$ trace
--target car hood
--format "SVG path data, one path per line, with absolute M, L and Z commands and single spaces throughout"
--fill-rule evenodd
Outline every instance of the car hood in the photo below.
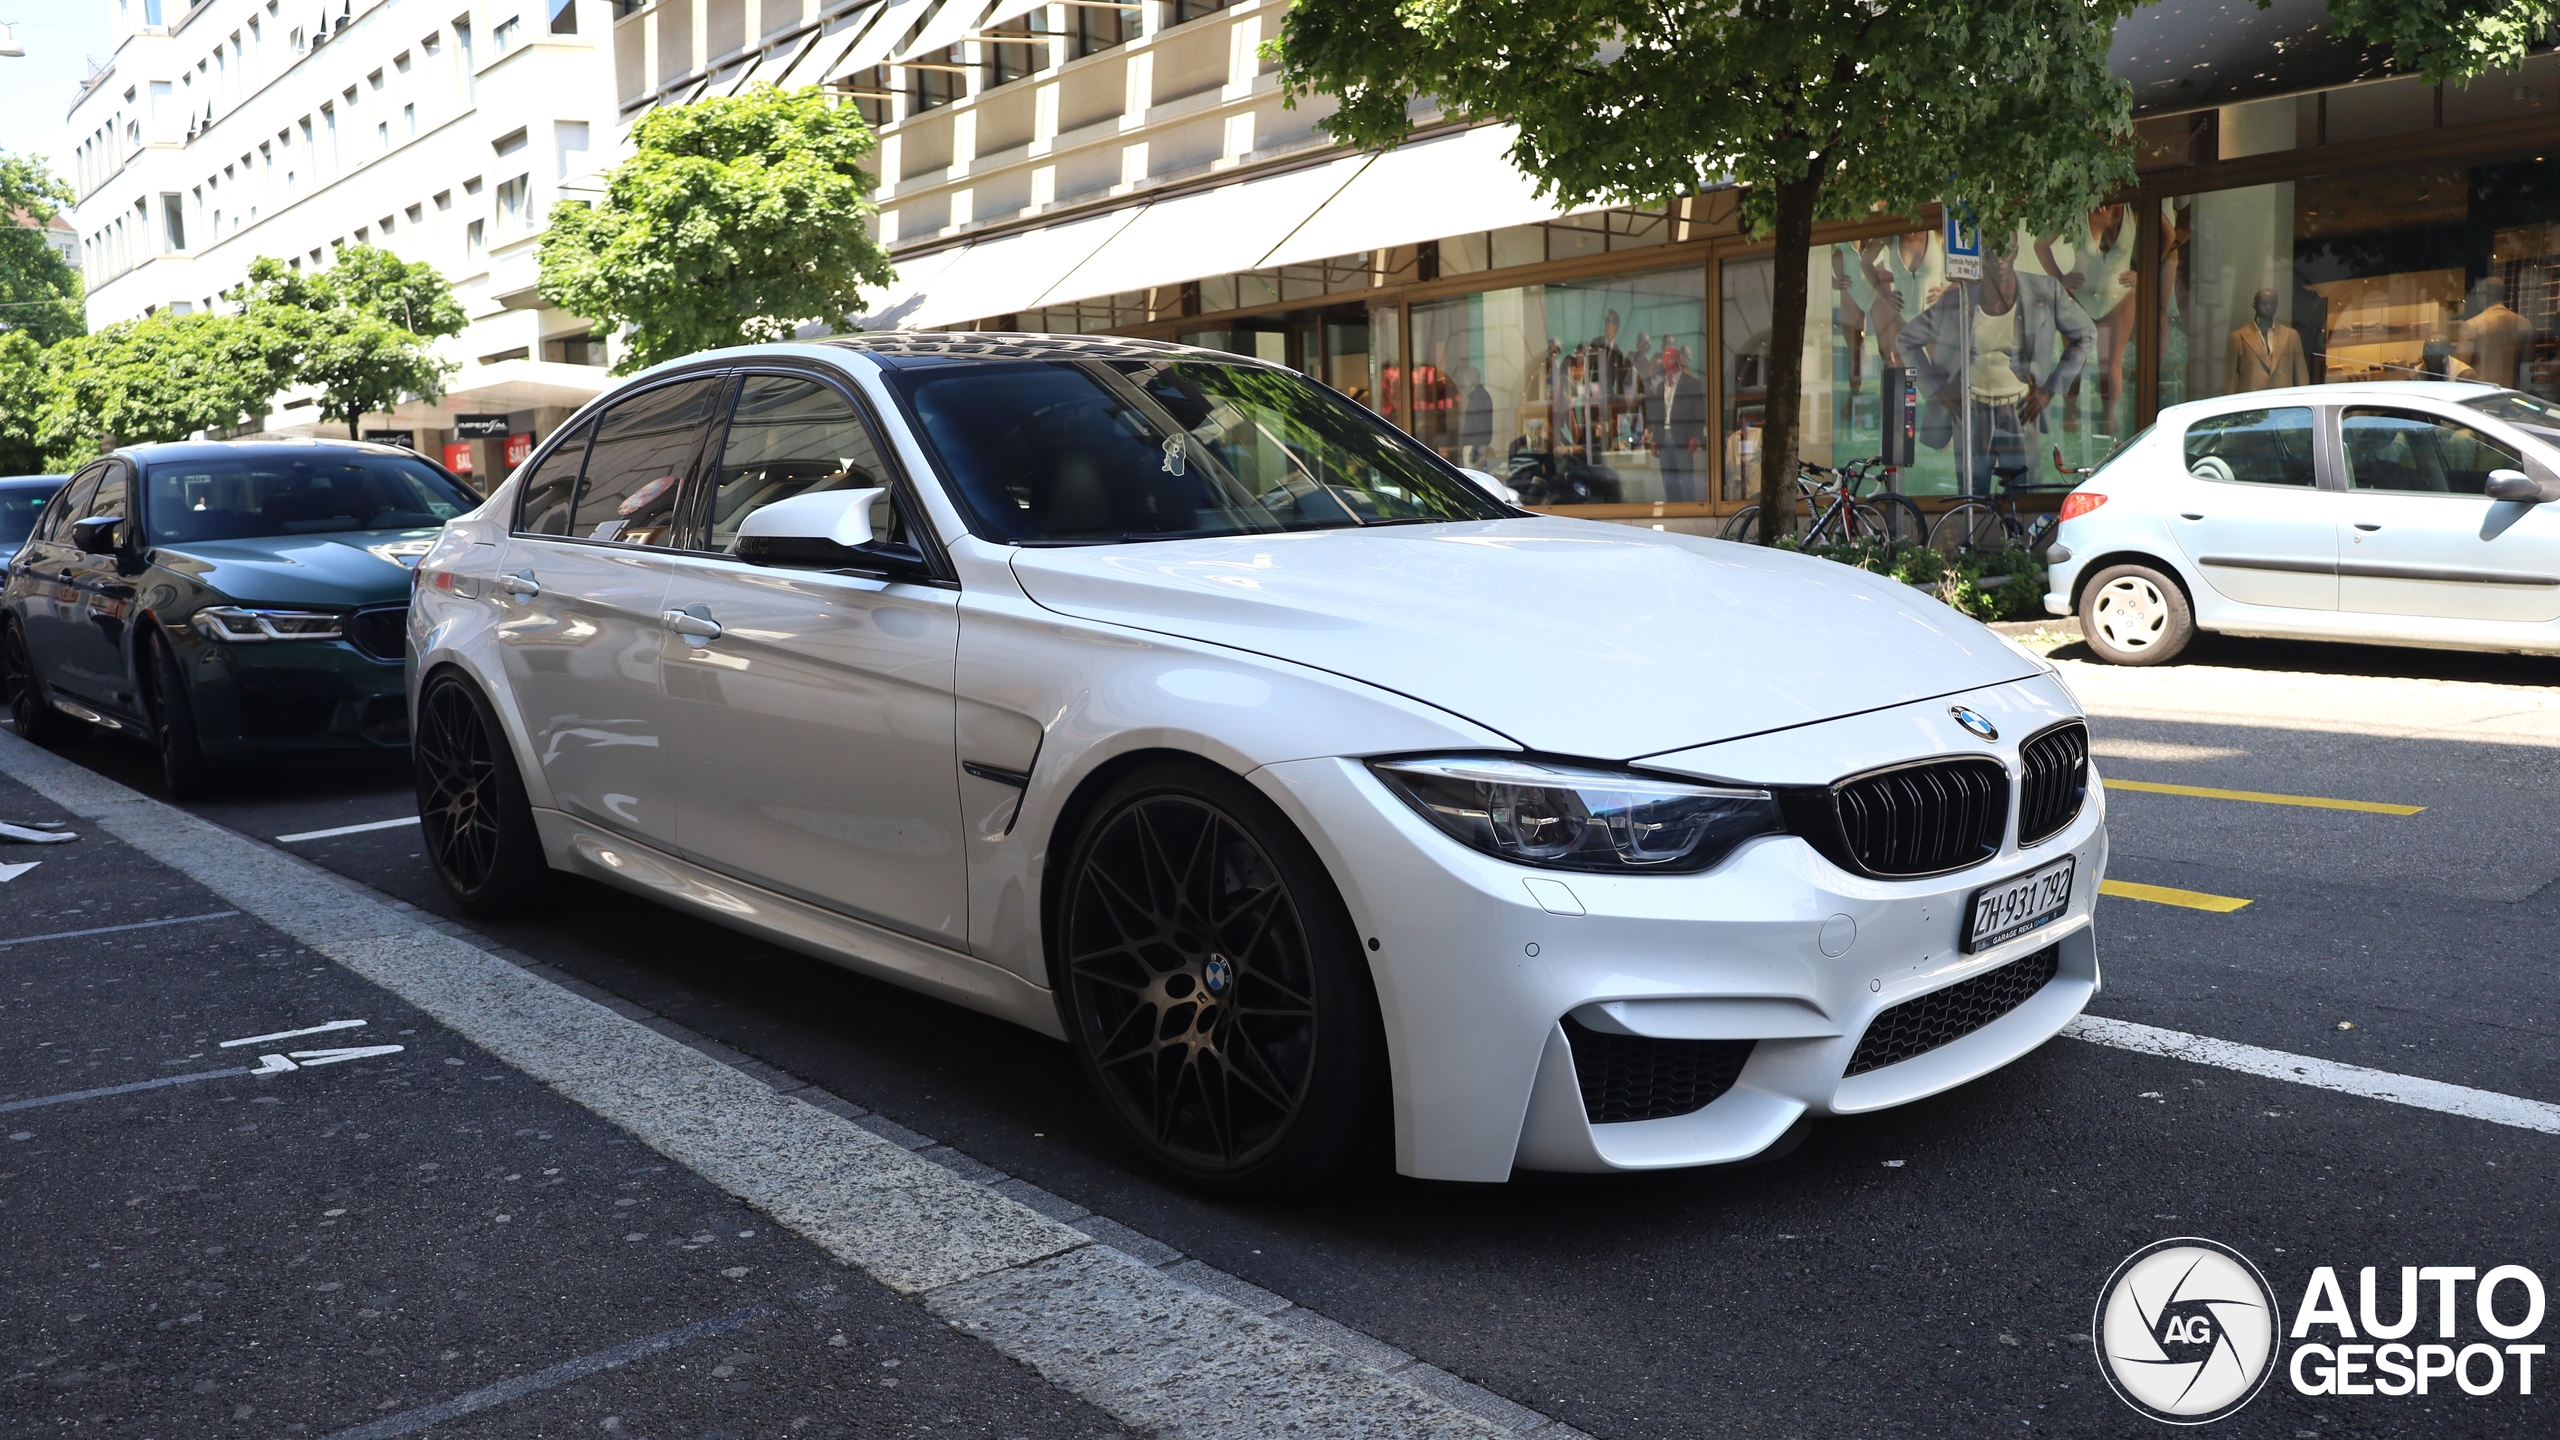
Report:
M 368 547 L 432 542 L 437 530 L 347 531 L 155 546 L 151 561 L 239 602 L 259 605 L 348 607 L 406 601 L 411 577 L 405 564 L 374 554 Z
M 2038 673 L 2032 662 L 1988 629 L 1899 582 L 1824 560 L 1747 545 L 1583 521 L 1541 518 L 1016 551 L 1013 568 L 1033 601 L 1059 613 L 1212 642 L 1349 676 L 1459 714 L 1538 751 L 1597 758 L 1630 759 L 1963 691 Z

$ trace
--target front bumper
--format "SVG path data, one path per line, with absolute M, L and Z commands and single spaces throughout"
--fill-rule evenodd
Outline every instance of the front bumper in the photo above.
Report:
M 403 662 L 374 658 L 344 640 L 287 641 L 262 645 L 224 645 L 173 629 L 169 632 L 185 669 L 201 745 L 209 758 L 285 752 L 314 753 L 380 753 L 400 750 L 409 742 Z
M 1610 1172 L 1745 1160 L 1767 1148 L 1803 1116 L 1861 1113 L 1913 1101 L 1987 1074 L 2041 1045 L 2083 1008 L 2099 985 L 2091 911 L 2107 857 L 2102 794 L 2093 777 L 2083 811 L 2058 835 L 2022 852 L 2011 839 L 1998 858 L 1954 875 L 1912 882 L 1874 881 L 1842 871 L 1794 836 L 1755 840 L 1708 874 L 1611 877 L 1530 870 L 1479 855 L 1430 828 L 1353 759 L 1317 759 L 1269 767 L 1261 775 L 1323 853 L 1365 938 L 1373 938 L 1372 970 L 1391 1049 L 1399 1170 L 1425 1178 L 1497 1181 L 1519 1168 Z M 1733 1087 L 1700 1110 L 1663 1119 L 1592 1123 L 1581 1100 L 1565 1017 L 1589 1029 L 1662 1038 L 1756 1041 Z M 1885 1009 L 2000 968 L 2051 945 L 2059 948 L 2056 976 L 2021 1005 L 1978 1029 L 1908 1060 L 1843 1078 L 1868 1025 Z M 2041 929 L 1975 956 L 1959 953 L 1958 935 L 1970 893 L 2067 855 L 2078 861 L 2068 910 Z M 1862 757 L 1835 773 L 1854 773 L 1874 763 Z M 1877 731 L 1866 718 L 1831 725 Z

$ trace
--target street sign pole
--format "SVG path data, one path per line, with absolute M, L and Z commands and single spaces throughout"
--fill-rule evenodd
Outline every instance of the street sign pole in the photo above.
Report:
M 1960 286 L 1962 324 L 1959 328 L 1959 379 L 1956 387 L 1957 421 L 1963 458 L 1960 473 L 1960 490 L 1966 498 L 1975 494 L 1974 444 L 1971 395 L 1972 373 L 1972 328 L 1978 302 L 1972 287 L 1981 277 L 1981 237 L 1963 205 L 1952 201 L 1944 206 L 1944 247 L 1947 278 Z

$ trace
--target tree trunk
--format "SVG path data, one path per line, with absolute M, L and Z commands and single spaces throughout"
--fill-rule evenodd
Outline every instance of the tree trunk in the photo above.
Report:
M 1766 381 L 1761 448 L 1758 543 L 1773 544 L 1789 530 L 1794 513 L 1806 319 L 1809 302 L 1809 272 L 1814 216 L 1822 182 L 1818 172 L 1775 187 L 1773 314 L 1765 363 Z

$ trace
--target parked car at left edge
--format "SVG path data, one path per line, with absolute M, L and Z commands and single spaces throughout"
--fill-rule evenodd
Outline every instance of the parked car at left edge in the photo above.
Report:
M 123 448 L 79 470 L 38 515 L 0 587 L 0 679 L 21 735 L 56 744 L 96 729 L 129 732 L 153 744 L 172 793 L 199 791 L 218 769 L 260 759 L 396 753 L 408 744 L 402 657 L 412 567 L 445 522 L 480 500 L 443 468 L 401 449 L 357 442 L 310 440 L 157 444 Z
M 5 584 L 11 559 L 31 532 L 36 519 L 52 496 L 60 490 L 68 477 L 59 475 L 0 476 L 0 584 Z

